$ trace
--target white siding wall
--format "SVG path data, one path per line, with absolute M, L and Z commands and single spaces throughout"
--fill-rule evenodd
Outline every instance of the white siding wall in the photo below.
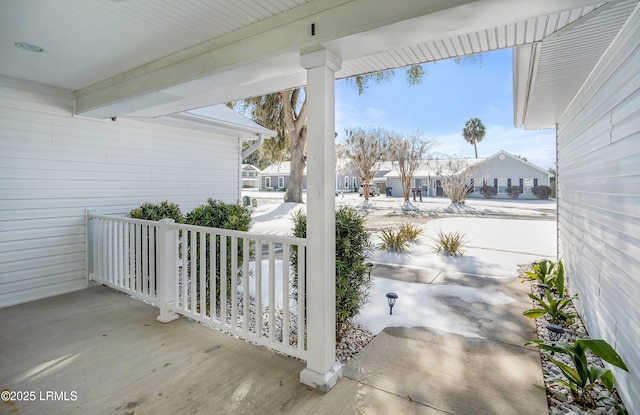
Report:
M 84 236 L 84 211 L 89 208 L 99 212 L 124 214 L 144 202 L 169 200 L 180 204 L 183 211 L 187 212 L 210 197 L 236 203 L 240 184 L 238 142 L 236 138 L 215 136 L 197 132 L 153 126 L 143 123 L 119 119 L 115 122 L 72 117 L 73 98 L 71 93 L 43 87 L 35 87 L 0 77 L 0 307 L 84 288 L 86 272 Z
M 580 294 L 581 313 L 593 338 L 603 338 L 613 345 L 629 366 L 630 374 L 616 370 L 615 376 L 630 413 L 640 414 L 640 111 L 640 12 L 637 7 L 625 27 L 589 78 L 558 124 L 558 177 L 559 255 L 565 262 L 571 292 Z

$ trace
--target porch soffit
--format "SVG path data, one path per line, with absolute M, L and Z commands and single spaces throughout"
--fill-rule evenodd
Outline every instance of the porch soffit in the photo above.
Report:
M 638 0 L 625 0 L 607 3 L 590 14 L 552 35 L 543 39 L 539 44 L 518 47 L 514 55 L 514 122 L 516 126 L 528 129 L 554 128 L 556 123 L 611 43 L 632 12 L 638 5 Z
M 0 7 L 0 38 L 10 40 L 0 44 L 0 75 L 75 90 L 78 114 L 100 118 L 124 115 L 155 117 L 304 85 L 307 73 L 300 67 L 299 52 L 316 47 L 327 47 L 343 59 L 343 68 L 336 76 L 344 77 L 536 42 L 592 12 L 596 6 L 595 0 L 518 0 L 407 0 L 395 2 L 384 0 L 243 0 L 235 3 L 224 0 L 190 3 L 173 0 L 106 1 L 92 0 L 35 0 L 28 2 L 1 2 Z M 13 47 L 13 42 L 27 41 L 47 48 L 45 54 L 30 54 Z M 315 25 L 315 35 L 311 35 L 311 22 Z

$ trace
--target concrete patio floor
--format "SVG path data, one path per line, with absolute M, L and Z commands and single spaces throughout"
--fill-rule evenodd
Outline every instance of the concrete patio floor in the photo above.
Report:
M 548 414 L 538 352 L 521 346 L 535 334 L 532 322 L 519 315 L 527 303 L 520 300 L 508 309 L 496 309 L 496 325 L 483 322 L 488 334 L 483 338 L 469 338 L 427 328 L 389 328 L 381 333 L 357 356 L 344 367 L 344 377 L 326 396 L 298 382 L 304 362 L 250 344 L 182 318 L 167 324 L 156 321 L 157 309 L 104 287 L 93 288 L 0 310 L 0 389 L 18 392 L 33 392 L 29 401 L 0 402 L 0 414 L 406 414 Z M 483 281 L 499 290 L 524 290 L 524 285 L 512 279 L 511 282 Z M 452 311 L 463 313 L 465 305 L 451 297 Z M 512 318 L 521 321 L 520 329 L 510 330 Z M 463 278 L 456 283 L 470 284 Z

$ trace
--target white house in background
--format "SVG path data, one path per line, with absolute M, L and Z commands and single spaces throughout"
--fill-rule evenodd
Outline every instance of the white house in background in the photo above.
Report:
M 275 134 L 223 105 L 203 111 L 186 112 L 154 119 L 117 117 L 116 121 L 74 117 L 74 94 L 63 90 L 0 77 L 0 168 L 1 174 L 0 209 L 2 213 L 0 239 L 0 307 L 7 306 L 85 288 L 87 275 L 85 245 L 84 217 L 86 209 L 104 213 L 124 215 L 142 203 L 168 200 L 179 204 L 185 213 L 212 197 L 231 204 L 239 201 L 241 188 L 240 174 L 243 142 Z
M 251 164 L 242 164 L 242 188 L 258 188 L 260 182 L 259 175 L 261 170 L 255 166 Z
M 470 197 L 483 197 L 479 190 L 483 185 L 493 186 L 496 190 L 495 198 L 510 198 L 505 189 L 511 186 L 519 186 L 522 193 L 519 198 L 526 199 L 532 199 L 537 198 L 532 192 L 534 186 L 549 186 L 551 174 L 543 169 L 505 151 L 500 151 L 487 158 L 444 159 L 430 160 L 420 169 L 416 173 L 412 181 L 412 188 L 420 190 L 423 197 L 442 197 L 446 195 L 442 187 L 442 178 L 449 174 L 452 166 L 456 168 L 465 167 L 473 170 L 472 176 L 468 182 L 472 192 Z M 383 176 L 387 181 L 387 186 L 391 188 L 391 195 L 400 197 L 403 195 L 402 188 L 398 173 L 395 169 L 391 169 Z
M 260 181 L 259 190 L 285 190 L 288 186 L 290 175 L 290 161 L 284 161 L 272 164 L 259 173 Z M 336 168 L 335 183 L 335 187 L 336 191 L 345 192 L 357 192 L 362 184 L 357 172 L 351 163 L 344 161 L 338 160 Z M 307 170 L 305 166 L 303 180 L 303 190 L 307 190 Z

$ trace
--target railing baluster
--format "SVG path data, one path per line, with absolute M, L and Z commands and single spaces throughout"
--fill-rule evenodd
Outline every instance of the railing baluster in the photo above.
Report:
M 282 243 L 282 297 L 283 304 L 282 313 L 282 334 L 283 338 L 282 341 L 284 345 L 289 346 L 289 332 L 290 328 L 289 313 L 289 268 L 288 264 L 289 252 L 289 244 L 285 243 Z
M 129 226 L 129 270 L 126 281 L 126 285 L 125 285 L 128 290 L 131 290 L 132 279 L 135 274 L 135 263 L 136 265 L 135 256 L 135 240 L 136 242 L 135 233 L 135 229 L 137 225 L 130 223 Z
M 141 262 L 141 240 L 142 236 L 141 231 L 143 224 L 136 224 L 135 241 L 136 245 L 135 260 L 134 285 L 131 289 L 136 292 L 139 291 L 140 284 Z
M 158 226 L 153 224 L 150 228 L 150 237 L 149 260 L 149 288 L 148 295 L 153 296 L 157 294 L 156 288 L 157 276 L 156 255 L 158 232 Z
M 227 325 L 227 237 L 224 235 L 220 235 L 220 304 L 220 320 L 223 325 Z
M 269 339 L 272 343 L 275 338 L 275 251 L 274 247 L 275 243 L 272 241 L 270 241 L 268 250 L 269 254 L 269 281 L 268 285 L 269 295 Z
M 250 279 L 249 270 L 249 266 L 251 243 L 252 242 L 249 238 L 245 237 L 243 240 L 243 267 L 242 276 L 243 298 L 243 330 L 246 334 L 250 332 L 249 327 L 249 306 L 250 300 L 249 289 Z
M 146 289 L 148 282 L 148 261 L 149 239 L 149 225 L 142 225 L 142 264 L 141 285 L 139 288 L 139 292 L 146 293 Z
M 298 259 L 297 299 L 298 321 L 298 351 L 303 352 L 306 348 L 305 340 L 306 340 L 305 308 L 306 304 L 305 300 L 306 298 L 306 246 L 297 245 L 298 249 Z
M 207 263 L 206 256 L 206 241 L 207 233 L 200 231 L 199 261 L 200 269 L 199 277 L 200 281 L 199 295 L 200 301 L 200 315 L 205 318 L 207 314 L 206 305 L 207 294 L 206 291 L 206 268 Z
M 234 329 L 237 327 L 238 301 L 237 285 L 238 275 L 238 239 L 236 236 L 231 236 L 231 290 L 230 292 L 231 296 L 231 328 Z
M 216 313 L 218 301 L 216 293 L 217 280 L 216 275 L 217 259 L 216 261 L 217 243 L 216 236 L 213 232 L 209 232 L 210 244 L 210 250 L 209 254 L 210 262 L 210 267 L 209 284 L 210 288 L 209 293 L 210 305 L 210 309 L 211 319 L 214 321 L 218 320 Z
M 190 310 L 193 314 L 197 313 L 197 292 L 196 294 L 197 286 L 197 252 L 197 231 L 189 231 L 189 239 L 190 245 L 189 249 L 190 253 L 190 264 L 189 283 L 190 289 L 189 306 L 188 310 Z
M 256 243 L 256 250 L 255 273 L 255 296 L 256 324 L 256 333 L 258 337 L 263 337 L 262 328 L 262 313 L 263 309 L 262 298 L 262 249 L 263 241 L 257 238 Z
M 188 293 L 187 295 L 188 286 L 187 282 L 188 278 L 188 265 L 189 267 L 188 258 L 188 239 L 190 231 L 184 229 L 181 231 L 182 239 L 181 243 L 182 245 L 182 257 L 180 281 L 178 289 L 180 304 L 180 308 L 185 311 L 189 310 L 188 309 Z

